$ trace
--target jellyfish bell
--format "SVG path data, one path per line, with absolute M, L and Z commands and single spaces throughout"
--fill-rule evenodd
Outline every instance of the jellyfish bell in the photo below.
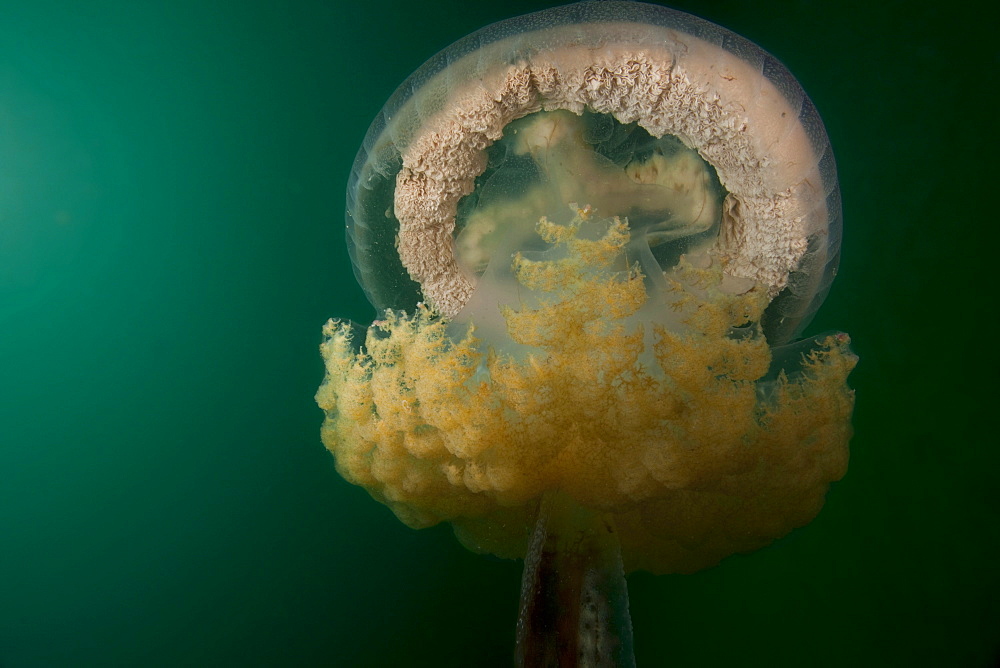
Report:
M 840 209 L 835 164 L 821 120 L 800 86 L 780 63 L 752 43 L 716 25 L 676 11 L 641 3 L 583 2 L 503 21 L 462 39 L 424 64 L 396 91 L 370 129 L 356 162 L 348 189 L 348 235 L 358 276 L 376 308 L 412 309 L 416 301 L 429 301 L 450 318 L 467 302 L 477 281 L 458 264 L 451 236 L 469 221 L 460 211 L 462 199 L 491 184 L 490 150 L 512 122 L 540 111 L 567 110 L 575 114 L 593 112 L 639 131 L 615 133 L 616 147 L 596 139 L 593 154 L 621 159 L 634 146 L 636 162 L 650 172 L 652 147 L 634 136 L 675 137 L 710 163 L 726 191 L 718 250 L 730 256 L 727 274 L 762 281 L 778 296 L 766 318 L 770 335 L 780 342 L 791 338 L 818 307 L 833 277 L 839 245 Z M 604 216 L 627 214 L 581 201 L 593 205 Z M 580 182 L 593 175 L 577 170 Z
M 595 539 L 593 555 L 612 549 L 622 569 L 688 573 L 762 545 L 813 519 L 830 484 L 845 473 L 853 396 L 845 381 L 855 362 L 843 333 L 792 341 L 821 303 L 836 270 L 841 220 L 834 159 L 820 117 L 799 85 L 781 64 L 752 43 L 711 23 L 662 7 L 630 2 L 580 2 L 500 22 L 462 39 L 424 64 L 393 95 L 370 129 L 355 162 L 347 193 L 347 237 L 356 276 L 381 315 L 361 343 L 344 323 L 329 321 L 322 349 L 328 371 L 316 399 L 326 413 L 322 436 L 344 478 L 362 486 L 414 528 L 449 520 L 463 543 L 475 550 L 528 559 L 527 573 L 547 562 L 537 555 L 577 549 L 558 536 L 614 534 L 613 547 Z

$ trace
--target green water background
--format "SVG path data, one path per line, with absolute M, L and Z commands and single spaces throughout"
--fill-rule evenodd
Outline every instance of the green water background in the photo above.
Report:
M 395 86 L 435 51 L 482 25 L 546 5 L 524 1 L 416 3 L 110 2 L 0 2 L 0 666 L 504 666 L 512 655 L 520 565 L 464 552 L 445 527 L 412 532 L 363 492 L 340 480 L 318 438 L 319 328 L 329 315 L 369 321 L 374 315 L 354 281 L 343 240 L 344 183 L 365 130 Z M 999 58 L 981 18 L 941 3 L 684 2 L 674 5 L 724 25 L 774 52 L 797 75 L 823 115 L 837 155 L 844 200 L 845 235 L 840 276 L 811 330 L 841 329 L 852 334 L 861 362 L 851 379 L 858 393 L 851 467 L 816 521 L 770 547 L 693 576 L 629 577 L 639 666 L 988 666 L 1000 650 L 998 460 L 991 410 L 997 398 L 995 254 L 995 126 L 986 123 Z

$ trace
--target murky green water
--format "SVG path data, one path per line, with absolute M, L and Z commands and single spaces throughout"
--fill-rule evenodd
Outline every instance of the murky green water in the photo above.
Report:
M 343 238 L 344 184 L 365 129 L 395 86 L 436 50 L 485 23 L 543 6 L 530 3 L 208 3 L 41 2 L 5 5 L 0 17 L 0 665 L 5 667 L 214 665 L 463 666 L 510 665 L 520 565 L 467 554 L 443 527 L 416 533 L 336 475 L 317 434 L 322 416 L 311 398 L 321 378 L 320 325 L 333 314 L 367 322 L 374 317 L 353 277 Z M 981 348 L 988 321 L 987 244 L 968 245 L 992 225 L 978 101 L 960 102 L 985 84 L 979 65 L 996 61 L 976 23 L 959 26 L 951 11 L 900 5 L 780 4 L 759 15 L 749 2 L 677 6 L 722 23 L 773 51 L 796 74 L 821 112 L 837 154 L 846 215 L 841 274 L 810 330 L 845 329 L 862 361 L 850 379 L 858 392 L 851 469 L 814 523 L 758 553 L 693 576 L 630 578 L 638 665 L 833 665 L 984 666 L 1000 649 L 996 452 L 985 416 L 997 364 Z M 958 180 L 943 165 L 972 166 Z M 957 140 L 928 144 L 929 130 Z

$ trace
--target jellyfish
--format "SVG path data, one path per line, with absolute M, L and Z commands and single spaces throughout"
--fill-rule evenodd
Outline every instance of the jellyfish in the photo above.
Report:
M 460 40 L 417 69 L 391 97 L 365 136 L 347 187 L 347 239 L 356 277 L 380 315 L 367 329 L 334 318 L 324 326 L 321 350 L 327 370 L 316 400 L 325 413 L 321 436 L 343 478 L 364 488 L 412 528 L 450 522 L 459 541 L 473 551 L 525 560 L 516 650 L 519 665 L 633 665 L 625 573 L 640 569 L 658 573 L 689 573 L 715 565 L 726 556 L 754 551 L 810 521 L 822 507 L 829 485 L 846 473 L 853 395 L 846 378 L 857 361 L 843 332 L 800 338 L 831 285 L 839 258 L 841 211 L 834 156 L 818 112 L 787 69 L 754 44 L 714 24 L 665 7 L 611 0 L 558 7 L 493 24 Z

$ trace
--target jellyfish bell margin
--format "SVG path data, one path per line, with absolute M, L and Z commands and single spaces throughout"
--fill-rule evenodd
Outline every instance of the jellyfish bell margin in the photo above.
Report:
M 527 559 L 518 634 L 519 660 L 523 665 L 568 664 L 568 657 L 614 657 L 610 665 L 629 665 L 632 649 L 623 572 L 641 568 L 657 573 L 694 572 L 735 553 L 752 551 L 810 521 L 821 508 L 829 484 L 846 472 L 853 395 L 845 382 L 856 361 L 842 333 L 789 342 L 819 306 L 835 272 L 841 221 L 834 160 L 820 117 L 787 69 L 753 44 L 708 22 L 658 6 L 613 2 L 582 2 L 496 23 L 454 44 L 420 68 L 393 95 L 363 141 L 348 188 L 348 239 L 357 277 L 383 317 L 361 338 L 337 320 L 324 327 L 326 375 L 316 399 L 326 415 L 321 435 L 344 479 L 364 487 L 412 528 L 448 521 L 471 550 Z

